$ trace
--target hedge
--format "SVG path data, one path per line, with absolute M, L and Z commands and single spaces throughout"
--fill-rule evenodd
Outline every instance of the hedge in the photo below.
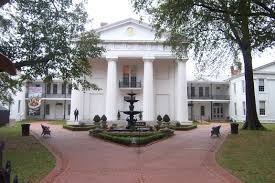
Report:
M 84 126 L 80 125 L 63 125 L 63 128 L 66 129 L 73 131 L 87 131 L 95 128 L 95 126 L 93 125 L 86 125 Z
M 145 145 L 149 143 L 157 140 L 160 139 L 171 136 L 171 135 L 164 133 L 158 132 L 153 134 L 149 136 L 143 136 L 139 137 L 135 136 L 124 136 L 121 134 L 119 134 L 123 136 L 117 136 L 107 132 L 95 133 L 90 132 L 90 136 L 91 135 L 95 137 L 101 138 L 101 139 L 110 141 L 125 145 L 129 145 L 127 146 L 133 145 L 132 142 L 133 137 L 136 138 L 136 143 L 135 145 Z
M 183 131 L 191 130 L 197 128 L 197 125 L 180 125 L 182 126 L 177 127 L 179 126 L 170 126 L 169 128 L 174 130 Z

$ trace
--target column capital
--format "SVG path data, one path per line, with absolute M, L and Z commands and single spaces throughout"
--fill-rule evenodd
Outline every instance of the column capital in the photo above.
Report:
M 188 58 L 183 58 L 185 59 L 176 59 L 176 63 L 183 62 L 187 62 L 188 60 Z
M 107 56 L 105 57 L 107 61 L 113 61 L 117 62 L 118 60 L 118 56 Z
M 148 61 L 152 62 L 156 59 L 155 58 L 154 56 L 146 56 L 142 57 L 143 59 L 143 61 Z

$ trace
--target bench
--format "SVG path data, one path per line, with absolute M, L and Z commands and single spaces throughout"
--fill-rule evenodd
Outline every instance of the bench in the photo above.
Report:
M 42 136 L 47 135 L 51 135 L 50 127 L 46 126 L 41 124 L 42 130 L 41 136 L 44 135 Z
M 214 127 L 212 127 L 211 134 L 211 138 L 213 135 L 217 135 L 219 138 L 220 134 L 220 129 L 221 125 Z

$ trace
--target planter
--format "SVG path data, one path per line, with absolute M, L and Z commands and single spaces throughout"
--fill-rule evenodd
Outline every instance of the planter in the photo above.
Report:
M 239 124 L 237 123 L 232 123 L 230 124 L 231 128 L 231 134 L 238 134 L 238 128 Z
M 30 124 L 21 124 L 22 134 L 22 136 L 29 136 L 30 128 Z

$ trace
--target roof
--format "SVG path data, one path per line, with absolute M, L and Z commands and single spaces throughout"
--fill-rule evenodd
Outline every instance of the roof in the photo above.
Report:
M 253 72 L 258 71 L 265 68 L 275 64 L 275 61 L 271 62 L 267 64 L 265 64 L 261 66 L 257 67 L 253 69 Z M 228 80 L 230 80 L 240 77 L 244 75 L 244 73 L 240 73 L 240 74 L 230 77 Z
M 150 30 L 153 30 L 152 26 L 151 26 L 148 24 L 141 21 L 135 20 L 137 19 L 129 18 L 127 19 L 125 19 L 114 23 L 108 24 L 97 29 L 94 30 L 98 33 L 99 33 L 113 28 L 118 27 L 127 23 L 133 23 L 135 24 L 143 27 Z

